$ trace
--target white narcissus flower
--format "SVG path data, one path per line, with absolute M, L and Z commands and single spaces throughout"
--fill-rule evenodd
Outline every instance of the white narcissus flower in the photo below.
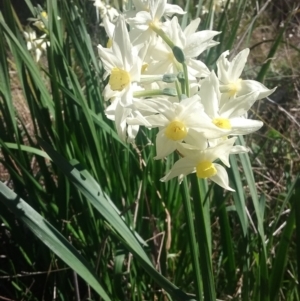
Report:
M 110 75 L 109 83 L 106 86 L 104 90 L 104 98 L 107 100 L 116 97 L 120 99 L 121 105 L 126 106 L 132 104 L 133 92 L 133 87 L 132 83 L 140 81 L 140 75 L 142 62 L 138 57 L 134 56 L 134 51 L 129 39 L 129 36 L 123 16 L 120 15 L 117 21 L 113 38 L 112 47 L 108 49 L 98 44 L 98 51 L 106 72 L 106 76 Z
M 47 33 L 48 23 L 48 15 L 46 11 L 43 11 L 38 14 L 37 18 L 28 18 L 29 21 L 35 21 L 31 24 L 40 30 L 41 31 L 43 31 Z M 61 19 L 58 15 L 57 18 L 57 20 L 59 20 Z
M 25 31 L 23 32 L 27 45 L 27 49 L 30 50 L 34 49 L 35 47 L 35 42 L 37 38 L 36 33 L 34 30 L 27 30 L 29 31 Z
M 127 124 L 144 125 L 150 128 L 154 128 L 159 127 L 159 131 L 156 137 L 156 155 L 155 159 L 161 159 L 173 152 L 177 147 L 178 143 L 184 141 L 189 144 L 196 145 L 204 149 L 207 145 L 207 142 L 202 133 L 213 126 L 208 118 L 203 113 L 203 108 L 200 102 L 200 98 L 197 94 L 192 97 L 184 99 L 180 102 L 171 102 L 166 99 L 159 99 L 145 100 L 134 104 L 137 111 L 141 109 L 150 112 L 152 110 L 158 114 L 143 117 L 129 118 L 127 120 Z M 219 130 L 219 132 L 219 138 L 221 135 Z
M 40 14 L 39 18 L 32 24 L 39 29 L 39 30 L 44 31 L 45 27 L 45 22 L 47 25 L 48 19 L 48 15 L 46 11 L 42 11 Z
M 27 43 L 27 49 L 35 53 L 35 59 L 37 63 L 40 60 L 42 53 L 46 50 L 49 45 L 50 47 L 50 42 L 46 40 L 47 36 L 46 34 L 42 35 L 41 37 L 37 38 L 36 33 L 34 30 L 28 30 L 30 31 L 25 31 L 23 32 L 25 39 Z
M 185 14 L 185 13 L 180 6 L 167 3 L 167 0 L 132 0 L 136 10 L 136 17 L 138 17 L 138 19 L 130 18 L 132 19 L 128 21 L 136 24 L 137 22 L 138 26 L 141 26 L 143 22 L 146 27 L 142 27 L 141 29 L 143 30 L 147 29 L 147 25 L 149 22 L 158 21 L 163 17 L 169 17 L 175 14 Z M 137 16 L 139 12 L 145 12 L 149 14 L 144 14 Z
M 186 14 L 179 6 L 175 5 L 168 4 L 166 0 L 149 0 L 145 1 L 135 0 L 134 3 L 136 7 L 140 10 L 133 18 L 129 18 L 126 20 L 130 25 L 132 27 L 131 31 L 131 35 L 134 46 L 135 45 L 142 43 L 152 38 L 156 35 L 152 28 L 161 28 L 162 26 L 161 18 L 175 14 Z
M 99 55 L 106 71 L 106 76 L 110 75 L 109 81 L 104 90 L 103 94 L 105 100 L 113 100 L 112 104 L 107 108 L 106 113 L 109 119 L 115 120 L 117 130 L 118 134 L 123 141 L 125 141 L 128 133 L 126 126 L 126 118 L 131 115 L 132 109 L 128 107 L 132 104 L 133 98 L 133 92 L 142 89 L 136 84 L 139 82 L 142 63 L 139 57 L 135 56 L 134 51 L 130 42 L 129 37 L 124 18 L 120 15 L 118 18 L 115 29 L 111 48 L 105 48 L 100 45 L 98 47 Z M 128 132 L 133 132 L 131 127 Z
M 227 60 L 227 58 L 229 51 L 224 52 L 219 58 L 217 62 L 218 72 L 218 76 L 220 83 L 220 90 L 222 94 L 222 99 L 221 101 L 223 105 L 229 99 L 234 98 L 251 93 L 251 92 L 256 91 L 258 92 L 257 100 L 264 98 L 268 96 L 274 92 L 276 88 L 271 90 L 267 89 L 264 85 L 256 81 L 252 80 L 242 80 L 240 77 L 245 66 L 250 51 L 247 47 L 239 53 L 233 58 L 231 62 Z
M 100 0 L 96 0 L 94 1 L 94 5 L 96 8 L 97 20 L 99 20 L 99 12 L 102 19 L 104 16 L 108 17 L 110 21 L 115 21 L 116 19 L 119 15 L 118 11 L 113 7 Z
M 220 129 L 223 133 L 223 136 L 248 134 L 257 130 L 263 126 L 263 123 L 260 121 L 247 119 L 243 117 L 257 99 L 260 91 L 252 91 L 248 94 L 239 96 L 232 100 L 230 100 L 224 105 L 221 104 L 221 94 L 219 90 L 219 82 L 213 70 L 210 75 L 201 82 L 201 88 L 199 93 L 205 112 L 215 127 Z M 220 138 L 219 132 L 207 130 L 204 135 L 209 139 Z
M 199 18 L 193 21 L 182 31 L 178 21 L 177 17 L 173 17 L 171 21 L 166 22 L 164 30 L 166 34 L 175 45 L 181 48 L 185 56 L 186 63 L 188 67 L 189 76 L 189 80 L 193 79 L 196 77 L 205 77 L 209 75 L 210 71 L 204 63 L 196 59 L 202 52 L 218 44 L 218 42 L 214 41 L 213 37 L 219 34 L 219 32 L 210 30 L 205 30 L 196 32 L 200 22 Z M 152 57 L 156 62 L 149 66 L 148 72 L 151 74 L 176 73 L 182 69 L 182 65 L 175 59 L 172 49 L 167 44 L 160 41 L 153 47 Z
M 196 173 L 197 177 L 205 179 L 208 178 L 210 179 L 225 189 L 233 191 L 233 189 L 229 187 L 228 175 L 225 168 L 221 165 L 213 162 L 220 158 L 221 160 L 226 166 L 230 167 L 229 162 L 229 155 L 237 137 L 233 137 L 222 142 L 214 147 L 203 149 L 196 148 L 192 146 L 187 144 L 181 143 L 176 148 L 183 157 L 176 162 L 171 169 L 161 180 L 161 181 L 165 182 L 177 176 L 180 182 L 184 176 L 191 173 Z

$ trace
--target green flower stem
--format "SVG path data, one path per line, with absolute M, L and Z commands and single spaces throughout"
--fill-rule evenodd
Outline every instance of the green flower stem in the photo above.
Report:
M 191 205 L 190 194 L 190 193 L 186 176 L 183 180 L 182 190 L 182 194 L 184 209 L 186 215 L 186 219 L 188 228 L 189 241 L 191 254 L 192 258 L 192 262 L 193 268 L 197 299 L 198 300 L 202 300 L 203 296 L 201 284 L 202 283 L 201 276 L 199 261 L 199 257 L 198 246 L 196 241 L 196 237 L 194 223 L 193 214 Z
M 165 33 L 162 29 L 153 23 L 151 23 L 150 22 L 149 27 L 161 37 L 172 50 L 175 45 L 172 41 Z
M 177 95 L 176 90 L 174 89 L 169 88 L 165 88 L 165 89 L 147 90 L 141 91 L 137 91 L 133 93 L 133 97 L 139 98 L 140 97 L 150 97 L 163 95 L 176 97 Z
M 182 49 L 180 47 L 176 46 L 174 46 L 172 50 L 174 55 L 174 56 L 178 62 L 182 65 L 184 77 L 185 83 L 185 93 L 187 96 L 188 98 L 190 95 L 189 87 L 188 72 L 185 57 L 185 56 Z
M 178 80 L 180 84 L 181 90 L 182 93 L 179 95 L 184 94 L 186 95 L 185 90 L 185 80 L 184 73 L 181 71 L 182 72 L 178 73 Z
M 211 255 L 211 251 L 209 239 L 210 239 L 209 231 L 210 223 L 207 219 L 205 214 L 204 205 L 204 198 L 201 194 L 199 179 L 195 176 L 191 177 L 192 194 L 194 202 L 195 221 L 197 232 L 196 231 L 197 238 L 200 254 L 200 260 L 203 283 L 204 300 L 209 301 L 216 301 L 214 278 L 212 268 Z
M 186 62 L 184 62 L 182 63 L 183 69 L 185 80 L 185 90 L 186 90 L 185 92 L 188 98 L 189 97 L 190 97 L 189 81 L 188 76 L 188 72 Z
M 177 80 L 175 83 L 177 94 L 178 95 L 182 95 L 182 91 L 181 86 L 179 81 Z
M 178 62 L 182 64 L 185 78 L 185 85 L 186 89 L 185 93 L 187 96 L 188 98 L 190 95 L 189 87 L 188 74 L 187 67 L 185 59 L 184 54 L 181 48 L 175 45 L 171 40 L 164 32 L 163 30 L 153 23 L 150 23 L 149 27 L 161 37 L 172 50 L 175 57 Z

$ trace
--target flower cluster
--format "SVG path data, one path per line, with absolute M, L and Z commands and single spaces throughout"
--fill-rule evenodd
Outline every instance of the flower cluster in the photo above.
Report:
M 23 32 L 27 45 L 27 49 L 35 54 L 35 59 L 37 63 L 40 59 L 43 53 L 50 44 L 49 40 L 48 42 L 47 39 L 47 35 L 45 34 L 39 37 L 37 37 L 36 31 L 30 28 L 26 31 Z
M 40 59 L 42 55 L 50 45 L 50 43 L 48 39 L 48 16 L 47 12 L 42 10 L 43 9 L 39 6 L 38 6 L 36 11 L 40 11 L 37 16 L 36 18 L 28 18 L 28 21 L 30 21 L 32 26 L 38 30 L 38 31 L 43 33 L 42 35 L 38 36 L 36 30 L 29 26 L 28 26 L 26 31 L 23 32 L 27 45 L 27 49 L 33 53 L 34 53 L 36 62 L 38 62 Z M 57 20 L 61 20 L 59 16 L 57 16 Z
M 227 59 L 229 52 L 224 52 L 217 61 L 217 72 L 212 71 L 198 58 L 201 53 L 218 44 L 214 39 L 220 32 L 209 30 L 198 31 L 199 19 L 194 20 L 183 30 L 179 24 L 177 16 L 185 13 L 179 6 L 168 4 L 166 0 L 133 0 L 134 9 L 119 15 L 114 24 L 108 16 L 103 15 L 103 23 L 109 38 L 106 47 L 99 45 L 98 50 L 105 72 L 104 77 L 109 79 L 103 93 L 105 101 L 111 101 L 106 110 L 107 117 L 115 122 L 118 135 L 125 141 L 134 141 L 140 126 L 159 129 L 156 138 L 156 159 L 162 159 L 177 150 L 181 157 L 161 180 L 166 181 L 178 176 L 180 181 L 184 175 L 195 172 L 199 178 L 208 178 L 230 191 L 226 169 L 219 162 L 229 167 L 229 155 L 233 153 L 247 152 L 246 148 L 234 145 L 237 136 L 254 132 L 263 125 L 261 121 L 247 119 L 247 112 L 256 100 L 266 97 L 273 92 L 260 83 L 252 80 L 242 80 L 241 75 L 249 53 L 249 49 L 242 50 L 231 61 Z

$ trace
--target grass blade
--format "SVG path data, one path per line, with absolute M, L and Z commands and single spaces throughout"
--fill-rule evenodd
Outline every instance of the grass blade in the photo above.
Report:
M 299 249 L 299 208 L 300 188 L 299 177 L 297 177 L 295 181 L 295 185 L 290 186 L 293 191 L 295 186 L 296 188 L 294 194 L 288 193 L 288 196 L 291 196 L 292 207 L 280 240 L 278 248 L 270 277 L 270 283 L 269 281 L 270 291 L 270 300 L 278 300 L 279 292 L 284 274 L 286 271 L 286 267 L 288 259 L 289 247 L 291 242 L 291 238 L 294 231 L 295 221 L 297 216 L 296 228 L 297 232 L 297 246 Z M 297 259 L 298 263 L 299 268 L 299 254 Z
M 5 185 L 0 181 L 0 200 L 23 222 L 41 241 L 77 273 L 106 301 L 110 301 L 111 300 L 102 287 L 99 281 L 87 262 L 71 244 L 49 223 L 29 205 Z

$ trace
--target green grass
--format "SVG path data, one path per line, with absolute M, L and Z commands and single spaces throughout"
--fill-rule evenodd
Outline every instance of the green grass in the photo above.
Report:
M 176 154 L 165 160 L 154 160 L 155 148 L 148 140 L 155 141 L 155 132 L 144 128 L 139 134 L 134 145 L 126 144 L 119 140 L 113 125 L 104 114 L 105 104 L 102 95 L 104 84 L 102 79 L 103 71 L 96 52 L 96 43 L 106 44 L 106 37 L 102 34 L 96 37 L 92 31 L 95 14 L 93 4 L 75 0 L 71 6 L 65 1 L 48 0 L 46 4 L 48 16 L 48 34 L 51 46 L 38 65 L 26 47 L 20 22 L 9 1 L 5 0 L 0 16 L 0 140 L 2 169 L 7 175 L 0 187 L 0 299 L 21 300 L 46 300 L 55 298 L 62 300 L 158 300 L 299 300 L 299 236 L 299 181 L 297 168 L 288 168 L 287 164 L 277 170 L 284 174 L 284 187 L 280 189 L 273 183 L 269 184 L 263 176 L 270 177 L 265 168 L 259 175 L 260 166 L 267 166 L 269 158 L 279 158 L 278 150 L 291 158 L 297 158 L 297 146 L 291 147 L 296 138 L 282 126 L 275 134 L 276 123 L 269 122 L 272 127 L 268 133 L 268 139 L 253 136 L 246 141 L 254 153 L 231 156 L 230 184 L 237 192 L 224 192 L 221 188 L 190 176 L 179 186 L 176 180 L 165 183 L 159 181 L 176 159 Z M 219 37 L 220 44 L 203 55 L 203 59 L 212 69 L 219 54 L 240 44 L 248 47 L 251 35 L 260 21 L 261 15 L 256 15 L 254 1 L 242 0 L 233 4 L 217 16 L 211 12 L 202 18 L 201 29 L 212 27 L 222 32 Z M 272 74 L 272 63 L 269 61 L 255 69 L 253 76 L 268 82 Z M 273 39 L 266 57 L 274 56 L 283 44 L 285 28 Z M 200 15 L 200 9 L 194 10 L 197 1 L 190 1 L 185 3 L 190 12 L 182 20 L 183 25 Z M 17 80 L 22 94 L 18 97 L 10 85 Z M 22 105 L 29 109 L 25 120 L 21 117 Z M 33 18 L 38 10 L 27 0 Z M 242 136 L 237 143 L 245 145 Z

